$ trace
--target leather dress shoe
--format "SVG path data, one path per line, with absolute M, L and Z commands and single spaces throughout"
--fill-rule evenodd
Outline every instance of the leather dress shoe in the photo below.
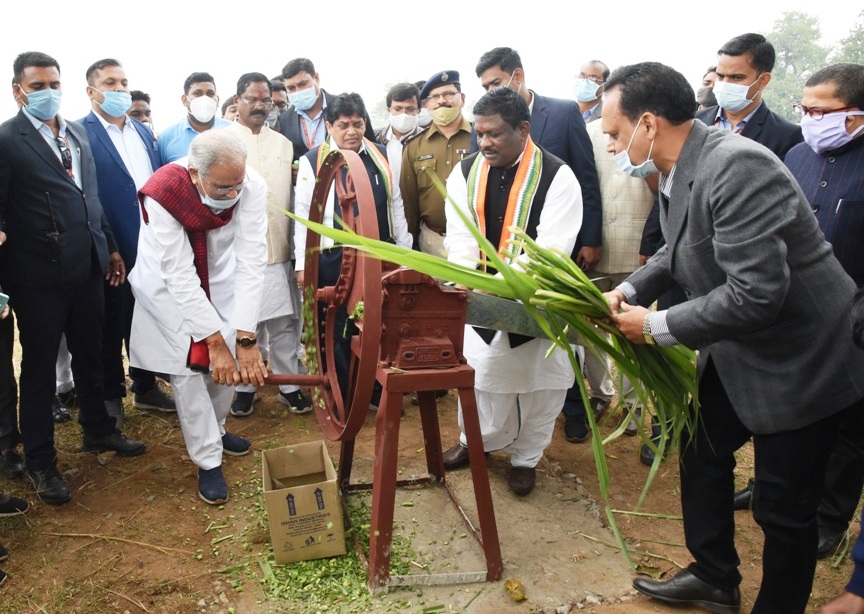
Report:
M 25 465 L 22 458 L 15 449 L 10 449 L 0 453 L 2 457 L 2 474 L 8 479 L 16 479 L 24 475 L 25 469 Z
M 56 394 L 52 401 L 52 415 L 55 423 L 63 423 L 72 420 L 72 416 L 66 407 L 61 402 L 58 396 Z
M 646 578 L 635 578 L 632 584 L 637 591 L 654 599 L 668 603 L 697 605 L 702 607 L 708 611 L 721 614 L 738 614 L 740 610 L 740 595 L 739 588 L 723 589 L 710 584 L 693 575 L 689 570 L 685 569 L 666 581 L 657 581 Z
M 131 457 L 143 454 L 146 450 L 146 446 L 143 442 L 127 438 L 116 432 L 107 435 L 99 437 L 92 437 L 84 434 L 80 451 L 84 452 L 99 453 L 110 451 L 114 451 L 119 457 Z
M 640 450 L 640 460 L 643 465 L 652 466 L 656 456 L 653 450 L 645 443 L 642 443 Z M 651 440 L 655 446 L 659 447 L 661 443 L 661 428 L 659 422 L 656 417 L 652 417 L 651 436 Z M 663 452 L 663 460 L 665 460 L 668 455 L 669 447 L 669 443 L 667 440 L 667 445 Z
M 71 491 L 60 473 L 55 466 L 45 471 L 27 471 L 27 474 L 33 484 L 37 494 L 42 501 L 51 505 L 59 505 L 70 501 L 72 497 Z
M 24 513 L 29 509 L 29 505 L 26 500 L 10 496 L 4 492 L 0 492 L 0 517 L 6 517 L 19 515 Z
M 527 496 L 534 488 L 536 480 L 536 469 L 533 467 L 511 467 L 510 473 L 508 479 L 508 486 L 512 492 L 519 496 Z
M 752 509 L 753 501 L 753 493 L 755 482 L 753 478 L 750 478 L 746 486 L 742 489 L 736 492 L 733 497 L 733 510 L 741 510 Z
M 69 408 L 77 405 L 77 391 L 75 387 L 65 392 L 58 392 L 57 396 L 60 402 L 64 407 Z
M 820 559 L 834 555 L 837 551 L 847 534 L 846 530 L 835 532 L 830 532 L 819 530 L 819 539 L 817 547 L 817 558 Z
M 595 416 L 595 422 L 599 423 L 604 417 L 606 412 L 610 406 L 610 402 L 598 397 L 591 397 L 589 400 L 589 404 L 594 412 Z
M 457 444 L 443 453 L 444 470 L 450 471 L 464 467 L 469 465 L 469 453 L 467 447 L 460 444 Z
M 632 437 L 638 435 L 638 429 L 636 421 L 640 419 L 642 414 L 642 410 L 640 406 L 632 410 L 632 416 L 630 411 L 625 407 L 623 411 L 623 419 L 628 421 L 623 433 L 627 436 Z

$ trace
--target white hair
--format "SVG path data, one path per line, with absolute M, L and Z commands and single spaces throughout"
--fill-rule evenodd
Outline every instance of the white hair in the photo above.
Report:
M 220 129 L 210 129 L 198 135 L 192 140 L 189 151 L 189 165 L 195 168 L 201 173 L 206 175 L 214 164 L 224 163 L 245 162 L 247 155 L 247 148 L 240 138 L 231 131 Z

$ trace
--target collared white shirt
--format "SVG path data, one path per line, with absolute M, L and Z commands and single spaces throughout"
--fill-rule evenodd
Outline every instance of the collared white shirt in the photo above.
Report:
M 152 166 L 144 140 L 135 127 L 130 118 L 124 116 L 123 130 L 114 124 L 107 121 L 98 113 L 94 112 L 94 114 L 105 129 L 109 137 L 135 184 L 136 190 L 140 190 L 155 170 Z
M 394 134 L 392 126 L 388 126 L 385 138 L 386 142 L 386 147 L 388 159 L 391 169 L 394 185 L 399 186 L 401 174 L 401 170 L 403 150 L 403 145 L 399 137 Z
M 78 187 L 83 190 L 81 166 L 80 153 L 80 144 L 75 140 L 74 135 L 67 139 L 67 123 L 59 114 L 56 116 L 59 125 L 58 130 L 58 137 L 66 140 L 68 148 L 71 154 L 72 162 L 73 179 Z M 27 111 L 26 107 L 22 107 L 22 111 L 52 150 L 55 154 L 62 165 L 62 155 L 52 130 L 48 125 L 39 119 L 34 117 Z

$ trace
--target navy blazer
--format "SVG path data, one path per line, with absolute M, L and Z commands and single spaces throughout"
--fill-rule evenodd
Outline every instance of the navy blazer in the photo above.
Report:
M 788 152 L 784 162 L 795 177 L 808 200 L 827 241 L 832 245 L 835 255 L 845 270 L 860 288 L 864 283 L 864 137 L 858 137 L 843 147 L 817 154 L 805 143 L 801 143 Z
M 532 140 L 546 151 L 561 159 L 570 167 L 580 184 L 583 201 L 583 223 L 573 252 L 574 256 L 582 246 L 590 246 L 594 247 L 602 245 L 602 207 L 600 195 L 599 181 L 594 160 L 593 147 L 578 105 L 575 101 L 541 96 L 534 93 L 530 132 Z M 478 151 L 476 136 L 472 125 L 471 153 Z
M 790 149 L 799 143 L 803 142 L 803 137 L 800 127 L 773 113 L 764 101 L 746 124 L 740 135 L 759 143 L 769 149 L 782 160 Z M 656 200 L 644 227 L 642 241 L 639 254 L 651 256 L 663 243 L 659 220 L 659 212 Z M 713 126 L 716 118 L 719 107 L 713 106 L 697 113 L 695 117 L 706 125 Z
M 800 126 L 792 123 L 771 111 L 763 100 L 740 134 L 768 148 L 783 161 L 790 148 L 803 141 L 803 137 Z M 696 118 L 709 126 L 713 126 L 719 107 L 714 106 L 697 113 Z
M 130 269 L 135 263 L 140 225 L 139 203 L 135 183 L 102 123 L 92 110 L 90 113 L 79 121 L 87 131 L 96 167 L 100 202 L 116 239 L 126 268 Z M 149 157 L 152 171 L 158 169 L 162 163 L 156 139 L 150 128 L 137 120 L 130 118 L 132 125 L 143 141 Z
M 99 201 L 95 166 L 86 131 L 76 122 L 67 122 L 67 131 L 71 135 L 70 144 L 80 150 L 82 189 L 70 178 L 57 156 L 21 110 L 17 115 L 0 125 L 0 227 L 7 232 L 7 241 L 1 248 L 7 252 L 3 260 L 2 283 L 37 288 L 47 288 L 80 283 L 86 280 L 91 270 L 94 253 L 103 274 L 107 269 L 109 253 L 116 251 L 117 247 Z
M 309 150 L 306 144 L 300 124 L 300 116 L 293 104 L 287 110 L 280 114 L 278 121 L 281 133 L 292 142 L 294 153 L 294 161 L 296 162 L 301 156 L 306 154 Z M 369 141 L 376 142 L 375 135 L 368 112 L 365 117 L 366 127 L 364 135 Z M 333 96 L 322 89 L 326 106 L 332 103 Z M 326 107 L 322 110 L 326 115 Z

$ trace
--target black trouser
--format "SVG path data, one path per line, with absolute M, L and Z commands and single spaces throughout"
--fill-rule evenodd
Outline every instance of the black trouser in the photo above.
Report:
M 580 419 L 587 421 L 586 409 L 584 403 L 581 392 L 580 384 L 578 379 L 574 379 L 574 383 L 566 392 L 564 404 L 562 410 L 565 417 L 573 419 Z M 580 370 L 575 374 L 575 378 L 583 378 L 580 360 Z
M 864 411 L 853 412 L 843 416 L 840 424 L 838 438 L 829 458 L 824 483 L 822 501 L 819 507 L 817 520 L 821 536 L 846 531 L 859 503 L 864 485 Z
M 72 359 L 71 365 L 76 387 L 80 411 L 78 420 L 86 435 L 99 437 L 115 432 L 115 419 L 107 414 L 104 404 L 102 358 L 102 333 L 104 310 L 103 277 L 94 263 L 87 279 L 77 285 L 48 288 L 35 288 L 24 286 L 9 286 L 10 302 L 17 315 L 22 353 L 20 384 L 20 428 L 27 466 L 32 471 L 45 471 L 56 462 L 52 405 L 56 384 L 55 367 L 61 336 L 65 332 Z
M 811 590 L 816 561 L 817 534 L 816 513 L 819 504 L 826 463 L 837 436 L 838 425 L 847 412 L 864 410 L 864 400 L 839 413 L 797 430 L 767 435 L 752 434 L 741 422 L 735 413 L 713 363 L 709 362 L 700 381 L 700 411 L 697 432 L 691 441 L 684 435 L 680 464 L 681 474 L 681 495 L 686 543 L 694 558 L 689 570 L 699 578 L 717 587 L 730 588 L 740 584 L 739 560 L 734 543 L 734 513 L 733 508 L 735 453 L 752 435 L 755 455 L 756 478 L 754 517 L 765 535 L 762 584 L 753 609 L 754 613 L 775 612 L 779 614 L 803 613 Z
M 105 316 L 103 334 L 104 393 L 106 399 L 120 398 L 126 396 L 126 379 L 123 364 L 123 347 L 125 343 L 127 357 L 129 354 L 132 318 L 134 309 L 134 297 L 128 282 L 116 287 L 108 285 L 107 281 L 104 285 L 105 299 Z M 135 393 L 143 394 L 151 390 L 155 385 L 155 376 L 152 372 L 130 366 L 129 373 L 132 380 L 131 390 Z
M 0 320 L 0 451 L 5 451 L 15 447 L 20 441 L 20 435 L 18 427 L 17 404 L 18 398 L 13 363 L 14 329 L 14 318 L 11 312 L 7 318 Z
M 335 365 L 337 377 L 343 401 L 347 402 L 351 360 L 351 338 L 358 332 L 353 320 L 349 320 L 347 310 L 343 304 L 336 309 L 332 334 L 333 340 L 333 358 Z M 319 258 L 318 288 L 335 285 L 338 280 L 341 269 L 342 248 L 337 248 L 321 249 Z M 324 329 L 325 313 L 322 302 L 318 304 L 320 325 L 318 334 L 322 335 L 321 346 L 320 366 L 322 374 L 327 372 L 326 365 L 327 358 L 325 348 Z

